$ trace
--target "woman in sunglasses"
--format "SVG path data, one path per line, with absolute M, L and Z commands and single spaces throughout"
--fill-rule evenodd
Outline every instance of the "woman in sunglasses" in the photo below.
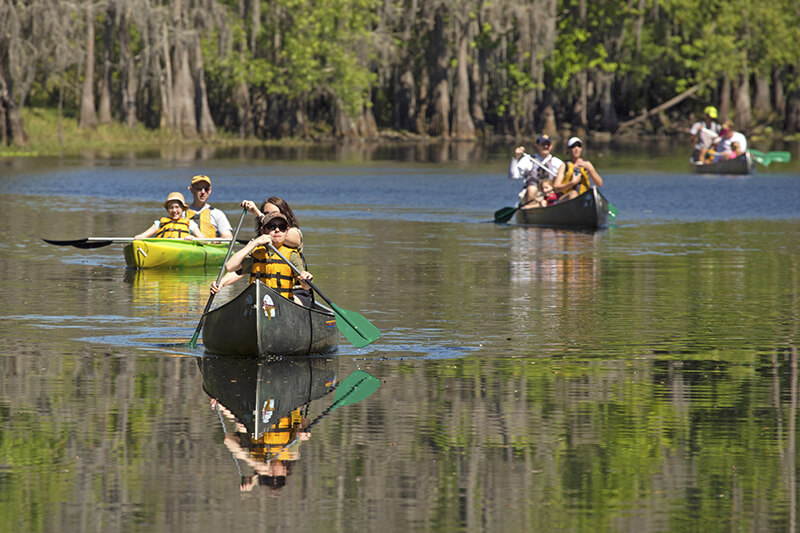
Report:
M 250 283 L 260 280 L 268 286 L 278 291 L 282 296 L 299 304 L 308 306 L 311 302 L 294 295 L 293 288 L 297 282 L 307 292 L 311 287 L 305 282 L 314 279 L 311 273 L 305 270 L 302 258 L 297 250 L 285 245 L 285 237 L 289 227 L 288 219 L 282 214 L 263 215 L 260 220 L 259 235 L 230 257 L 225 266 L 227 272 L 220 281 L 219 285 L 215 282 L 211 282 L 211 294 L 217 294 L 222 287 L 243 278 L 243 263 L 246 257 L 251 256 L 253 263 L 251 268 Z M 267 244 L 271 244 L 301 272 L 298 276 Z
M 564 173 L 555 180 L 554 185 L 555 190 L 560 196 L 558 201 L 560 202 L 572 199 L 577 197 L 585 192 L 591 187 L 593 182 L 595 186 L 600 187 L 603 185 L 603 179 L 596 170 L 591 162 L 582 158 L 582 142 L 580 138 L 576 137 L 571 137 L 567 142 L 570 158 L 566 163 L 566 168 Z
M 241 202 L 240 206 L 256 216 L 256 231 L 258 231 L 260 226 L 260 221 L 263 216 L 279 213 L 285 216 L 288 222 L 289 228 L 286 233 L 284 241 L 285 245 L 291 248 L 295 248 L 302 253 L 303 237 L 296 218 L 291 208 L 287 202 L 281 198 L 276 196 L 272 196 L 264 200 L 259 208 L 253 201 L 247 200 Z

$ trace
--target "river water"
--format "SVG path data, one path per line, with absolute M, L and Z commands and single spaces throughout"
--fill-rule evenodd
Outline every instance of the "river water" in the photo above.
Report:
M 606 179 L 604 194 L 620 211 L 611 227 L 592 233 L 493 224 L 493 211 L 513 204 L 517 185 L 506 180 L 507 151 L 456 147 L 381 148 L 372 150 L 291 150 L 89 155 L 81 159 L 0 160 L 2 305 L 0 313 L 0 531 L 204 532 L 225 530 L 344 531 L 796 531 L 798 527 L 798 434 L 800 307 L 800 168 L 774 164 L 749 177 L 692 176 L 682 152 L 587 151 Z M 73 239 L 89 236 L 133 236 L 161 216 L 163 199 L 199 172 L 213 177 L 212 203 L 238 222 L 237 201 L 278 195 L 292 203 L 305 235 L 306 255 L 318 286 L 340 307 L 360 313 L 383 332 L 378 342 L 358 350 L 342 339 L 336 356 L 309 362 L 225 360 L 188 347 L 217 270 L 127 271 L 119 244 L 88 250 L 46 245 L 40 238 Z M 268 461 L 248 447 L 243 436 L 255 408 L 256 378 L 269 385 L 275 414 L 301 416 L 314 427 L 292 435 L 292 451 Z M 360 369 L 380 380 L 378 390 L 340 405 L 333 386 Z M 217 298 L 223 302 L 241 287 L 227 287 Z

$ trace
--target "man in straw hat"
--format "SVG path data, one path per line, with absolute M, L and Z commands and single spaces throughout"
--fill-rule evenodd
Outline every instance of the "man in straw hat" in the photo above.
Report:
M 217 237 L 228 239 L 232 239 L 232 228 L 226 216 L 221 210 L 214 208 L 207 202 L 211 192 L 211 180 L 208 176 L 200 174 L 193 177 L 189 187 L 194 199 L 186 215 L 190 219 L 198 224 L 203 235 L 210 238 Z
M 151 237 L 162 238 L 171 238 L 191 240 L 204 237 L 196 223 L 184 218 L 184 213 L 187 208 L 183 195 L 179 192 L 172 192 L 168 196 L 163 205 L 169 215 L 154 221 L 153 225 L 143 232 L 133 238 L 138 240 Z

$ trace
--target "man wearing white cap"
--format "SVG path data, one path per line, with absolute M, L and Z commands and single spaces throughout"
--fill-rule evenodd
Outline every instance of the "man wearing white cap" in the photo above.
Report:
M 211 179 L 205 175 L 197 175 L 192 178 L 189 188 L 193 195 L 194 199 L 185 216 L 198 224 L 202 233 L 208 238 L 219 237 L 225 239 L 232 239 L 232 228 L 225 214 L 220 210 L 212 207 L 207 201 L 211 193 Z
M 555 191 L 560 194 L 559 202 L 575 198 L 587 191 L 593 184 L 600 188 L 603 184 L 603 179 L 590 161 L 582 159 L 582 142 L 580 138 L 576 137 L 571 137 L 566 144 L 570 154 L 570 159 L 566 163 L 564 172 L 554 183 Z
M 524 147 L 520 145 L 516 148 L 509 167 L 509 179 L 524 179 L 524 188 L 520 195 L 521 199 L 520 204 L 523 208 L 539 195 L 538 184 L 541 179 L 548 178 L 556 179 L 563 175 L 564 169 L 563 161 L 551 154 L 552 146 L 552 140 L 548 134 L 540 134 L 537 139 L 535 144 L 537 152 L 534 156 L 527 154 Z

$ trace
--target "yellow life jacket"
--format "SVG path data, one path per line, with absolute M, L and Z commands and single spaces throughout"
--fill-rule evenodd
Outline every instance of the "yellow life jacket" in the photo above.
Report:
M 290 460 L 295 460 L 299 457 L 299 453 L 295 446 L 290 446 L 301 426 L 302 416 L 298 407 L 287 416 L 282 417 L 277 423 L 272 425 L 267 432 L 263 434 L 260 438 L 252 440 L 251 457 L 257 460 L 267 460 L 271 459 Z
M 567 180 L 571 180 L 577 175 L 581 175 L 581 180 L 579 184 L 561 192 L 561 196 L 574 189 L 577 190 L 579 195 L 584 193 L 591 187 L 591 183 L 589 179 L 588 172 L 585 168 L 576 168 L 572 161 L 566 162 L 565 176 Z
M 253 262 L 251 271 L 250 284 L 259 279 L 268 286 L 277 290 L 284 297 L 291 300 L 293 299 L 293 294 L 292 289 L 296 281 L 296 276 L 291 267 L 287 264 L 276 254 L 264 247 L 258 247 L 252 252 Z M 277 250 L 285 257 L 289 258 L 291 253 L 297 253 L 295 249 L 283 245 Z
M 208 207 L 199 212 L 190 209 L 185 212 L 185 217 L 196 222 L 204 236 L 210 238 L 216 237 L 216 228 L 212 225 L 210 213 L 212 208 L 209 204 Z
M 181 218 L 176 221 L 168 217 L 163 217 L 159 219 L 160 225 L 155 237 L 158 238 L 177 238 L 181 239 L 188 235 L 192 235 L 189 227 L 189 220 L 185 218 Z

